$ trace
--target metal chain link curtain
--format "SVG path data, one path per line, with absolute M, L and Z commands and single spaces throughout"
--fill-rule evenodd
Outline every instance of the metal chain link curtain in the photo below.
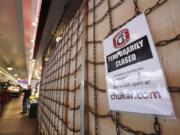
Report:
M 155 0 L 146 2 L 142 0 L 87 0 L 78 10 L 75 15 L 68 24 L 64 26 L 62 33 L 63 34 L 62 39 L 56 46 L 51 53 L 48 61 L 43 69 L 40 91 L 38 119 L 40 126 L 40 130 L 43 135 L 63 135 L 80 134 L 80 90 L 82 77 L 81 73 L 85 71 L 85 86 L 84 90 L 87 94 L 87 104 L 85 108 L 87 112 L 87 125 L 86 134 L 93 135 L 121 135 L 119 134 L 128 135 L 159 135 L 164 134 L 164 130 L 167 126 L 162 125 L 163 120 L 156 117 L 147 117 L 134 114 L 129 114 L 117 112 L 112 112 L 108 110 L 108 105 L 106 91 L 105 75 L 104 60 L 102 44 L 102 40 L 143 12 L 147 16 L 147 21 L 152 19 L 154 14 L 161 11 L 168 2 L 168 0 Z M 162 46 L 168 46 L 173 45 L 180 40 L 180 31 L 178 31 L 173 35 L 169 36 L 169 38 L 159 38 L 163 40 L 158 40 L 153 32 L 152 35 L 155 39 L 155 44 L 160 53 Z M 86 49 L 85 69 L 82 69 L 82 56 L 83 58 L 82 52 L 84 45 Z M 179 92 L 180 88 L 176 85 L 169 85 L 170 92 Z M 84 23 L 85 17 L 87 21 L 86 27 L 83 27 Z M 84 10 L 87 11 L 87 16 L 83 15 Z M 150 21 L 150 32 L 152 27 Z M 87 39 L 82 37 L 86 35 Z
M 42 134 L 53 135 L 75 134 L 79 134 L 80 130 L 80 92 L 79 94 L 81 75 L 80 77 L 81 71 L 81 63 L 82 39 L 83 27 L 82 22 L 83 18 L 81 8 L 76 14 L 75 16 L 64 29 L 62 39 L 56 46 L 51 53 L 48 61 L 43 69 L 41 86 L 40 90 L 39 105 L 39 122 L 41 129 Z
M 87 46 L 89 54 L 87 59 L 88 69 L 88 78 L 86 82 L 88 93 L 88 101 L 89 105 L 88 107 L 89 115 L 88 113 L 89 121 L 89 134 L 96 135 L 106 135 L 115 134 L 120 135 L 121 133 L 127 135 L 131 134 L 138 135 L 158 135 L 162 134 L 161 126 L 157 117 L 154 117 L 154 120 L 151 118 L 146 121 L 152 121 L 148 123 L 150 131 L 136 129 L 137 126 L 132 126 L 132 124 L 129 125 L 121 121 L 127 117 L 123 112 L 122 116 L 119 112 L 112 112 L 108 110 L 108 105 L 106 95 L 105 75 L 103 49 L 102 44 L 102 40 L 123 26 L 137 16 L 143 12 L 144 12 L 146 16 L 153 14 L 154 11 L 159 9 L 169 1 L 167 0 L 159 0 L 153 1 L 151 6 L 143 10 L 140 9 L 140 0 L 89 0 L 88 3 L 88 37 Z M 156 44 L 157 47 L 169 45 L 171 43 L 180 40 L 180 32 L 169 39 L 160 41 L 159 40 Z M 136 123 L 138 124 L 145 117 L 141 117 Z M 128 14 L 130 10 L 131 14 Z M 170 89 L 173 89 L 171 86 Z M 175 88 L 176 89 L 180 88 Z

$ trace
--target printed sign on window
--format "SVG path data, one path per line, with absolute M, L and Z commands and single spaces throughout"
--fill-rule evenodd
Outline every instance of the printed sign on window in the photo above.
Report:
M 144 14 L 141 14 L 130 22 L 125 25 L 103 41 L 106 76 L 107 89 L 109 105 L 109 110 L 128 112 L 134 112 L 138 113 L 159 115 L 170 116 L 174 116 L 174 111 L 172 105 L 171 99 L 167 87 L 163 71 L 159 61 L 155 47 L 148 27 Z

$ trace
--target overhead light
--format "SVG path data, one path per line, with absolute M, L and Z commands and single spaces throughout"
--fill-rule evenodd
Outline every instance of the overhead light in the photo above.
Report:
M 37 23 L 33 22 L 32 24 L 33 26 L 37 26 Z
M 32 42 L 34 42 L 33 38 L 31 41 Z
M 13 75 L 16 77 L 19 75 L 15 74 Z
M 12 71 L 14 69 L 11 67 L 7 67 L 7 70 Z
M 56 36 L 56 41 L 57 43 L 63 38 L 59 36 L 57 38 Z
M 46 63 L 49 59 L 49 57 L 46 57 L 45 59 Z

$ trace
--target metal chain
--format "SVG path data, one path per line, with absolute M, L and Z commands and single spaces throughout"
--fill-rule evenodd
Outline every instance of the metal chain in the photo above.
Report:
M 179 34 L 174 37 L 167 40 L 163 40 L 156 43 L 156 47 L 157 45 L 159 47 L 168 45 L 168 44 L 173 42 L 176 41 L 180 40 L 180 34 Z
M 76 36 L 77 37 L 76 48 L 76 54 L 78 53 L 78 44 L 79 38 L 78 37 L 80 26 L 78 25 Z M 76 88 L 77 84 L 77 75 L 75 71 L 74 78 L 75 78 L 74 83 L 74 88 Z M 76 113 L 75 115 L 75 109 L 73 112 L 73 129 L 75 129 L 75 123 L 76 125 L 75 121 L 75 117 Z M 74 99 L 73 100 L 74 108 L 76 107 L 76 91 L 74 91 Z M 78 60 L 77 56 L 78 55 L 76 55 L 75 64 L 75 69 L 77 69 L 77 58 Z M 79 17 L 77 22 L 79 25 L 80 19 L 80 12 L 79 10 L 78 15 Z M 74 132 L 73 132 L 73 135 L 76 133 Z
M 120 127 L 124 130 L 128 132 L 130 132 L 136 135 L 159 135 L 161 133 L 160 130 L 160 125 L 157 120 L 157 118 L 156 117 L 155 126 L 155 133 L 145 133 L 141 131 L 137 131 L 130 128 L 126 126 L 121 123 L 117 123 L 119 122 L 117 120 L 119 116 L 116 112 L 116 116 L 114 119 L 113 116 L 104 114 L 101 115 L 96 112 L 96 110 L 94 110 L 90 109 L 89 111 L 96 117 L 103 118 L 112 117 L 114 122 L 116 123 L 117 134 L 118 132 L 118 127 Z M 158 0 L 158 2 L 154 5 L 146 10 L 145 14 L 147 15 L 147 14 L 151 13 L 155 9 L 159 7 L 167 1 L 168 0 Z M 120 26 L 121 27 L 141 13 L 138 6 L 137 0 L 133 0 L 135 9 L 135 14 L 132 18 L 128 19 L 125 23 Z M 90 27 L 92 26 L 94 30 L 96 24 L 102 21 L 107 15 L 111 13 L 109 6 L 108 7 L 108 11 L 100 20 L 96 21 L 89 25 L 87 26 Z M 167 45 L 169 43 L 174 41 L 179 40 L 179 35 L 177 35 L 176 38 L 172 38 L 168 43 L 168 41 L 162 42 L 162 41 L 157 44 L 158 45 L 163 44 Z M 101 65 L 105 64 L 103 62 L 99 62 L 87 60 L 88 63 L 95 65 Z M 101 41 L 97 41 L 93 39 L 93 41 L 89 41 L 86 43 L 90 44 L 101 43 Z M 96 89 L 99 87 L 95 85 L 97 84 L 93 84 L 89 82 L 85 82 L 90 86 L 91 86 L 95 89 L 96 87 Z M 112 29 L 110 29 L 110 33 L 112 33 L 111 30 Z M 103 90 L 101 91 L 105 91 L 107 90 Z M 113 25 L 109 26 L 111 27 Z M 111 24 L 111 22 L 109 23 Z M 118 125 L 120 126 L 117 126 Z
M 73 110 L 79 110 L 79 106 L 75 107 L 71 107 L 65 104 L 65 102 L 64 97 L 67 96 L 64 92 L 68 92 L 66 91 L 69 90 L 72 92 L 76 91 L 80 87 L 79 85 L 73 89 L 71 90 L 67 88 L 65 90 L 64 84 L 62 87 L 62 81 L 66 81 L 64 80 L 71 75 L 74 75 L 80 68 L 79 66 L 74 72 L 67 74 L 65 73 L 63 76 L 62 69 L 67 67 L 66 66 L 66 65 L 77 58 L 78 57 L 78 53 L 80 53 L 81 49 L 75 53 L 77 54 L 71 59 L 71 61 L 66 61 L 64 64 L 63 59 L 65 57 L 67 57 L 67 51 L 64 47 L 66 43 L 65 38 L 62 39 L 63 43 L 61 43 L 60 51 L 56 51 L 57 48 L 53 49 L 55 50 L 54 53 L 50 53 L 53 55 L 51 55 L 47 64 L 47 72 L 45 75 L 48 77 L 46 82 L 47 88 L 44 89 L 51 95 L 47 94 L 51 97 L 49 98 L 44 96 L 44 98 L 50 100 L 46 103 L 50 104 L 53 103 L 53 106 L 48 106 L 49 109 L 53 108 L 51 111 L 53 122 L 51 122 L 51 119 L 48 120 L 51 126 L 50 125 L 50 130 L 53 134 L 55 133 L 53 129 L 57 129 L 56 128 L 54 120 L 56 116 L 56 108 L 55 110 L 54 105 L 55 103 L 59 103 L 59 105 L 62 105 L 61 109 L 62 107 L 61 119 L 58 114 L 57 117 L 59 117 L 62 123 L 61 126 L 61 134 L 65 133 L 62 129 L 64 124 L 64 127 L 68 127 L 69 130 L 73 132 L 78 132 L 81 130 L 77 129 L 71 128 L 68 126 L 66 121 L 64 121 L 64 116 L 63 111 L 65 106 L 66 109 Z M 63 91 L 63 104 L 57 101 L 54 98 L 54 92 L 59 90 L 61 94 L 61 91 Z M 53 84 L 57 81 L 56 79 L 59 79 L 60 85 L 61 88 L 56 90 L 55 88 L 54 90 L 54 86 L 48 88 L 49 85 Z M 56 66 L 57 60 L 60 59 L 59 65 L 58 69 Z M 56 55 L 60 52 L 60 58 L 57 59 Z M 57 71 L 60 75 L 60 78 L 58 74 L 56 78 Z M 77 44 L 77 42 L 73 43 L 76 44 Z M 81 25 L 79 24 L 78 24 L 79 26 Z M 68 50 L 70 50 L 69 48 Z M 71 47 L 72 49 L 72 46 Z M 57 132 L 58 134 L 58 131 Z
M 48 109 L 50 113 L 50 117 L 48 117 L 49 125 L 50 129 L 50 133 L 52 130 L 52 119 L 53 115 L 52 112 L 52 108 L 49 108 L 49 106 L 52 106 L 52 102 L 50 101 L 48 105 Z M 52 65 L 54 63 L 54 59 L 53 60 L 50 64 Z M 50 95 L 50 98 L 52 98 L 52 92 Z M 52 77 L 52 81 L 53 79 L 53 73 L 51 77 Z M 52 71 L 54 70 L 53 68 Z M 54 58 L 54 54 L 53 57 Z M 52 88 L 51 89 L 52 91 Z
M 68 109 L 73 111 L 75 110 L 79 110 L 81 106 L 71 107 L 67 104 L 65 102 L 67 99 L 67 91 L 70 92 L 74 92 L 81 87 L 78 85 L 73 89 L 69 90 L 71 89 L 64 87 L 66 86 L 66 82 L 69 76 L 74 75 L 76 76 L 76 72 L 79 71 L 79 70 L 81 66 L 80 65 L 77 69 L 77 65 L 75 71 L 71 73 L 67 73 L 66 70 L 67 72 L 66 68 L 69 63 L 70 66 L 71 61 L 67 60 L 67 50 L 69 50 L 70 51 L 73 46 L 77 44 L 77 42 L 74 43 L 69 47 L 65 46 L 68 42 L 67 41 L 69 38 L 67 40 L 68 35 L 67 32 L 68 34 L 67 30 L 71 30 L 69 29 L 63 29 L 66 30 L 66 34 L 66 35 L 61 42 L 61 45 L 60 50 L 56 51 L 57 48 L 54 49 L 54 53 L 51 53 L 51 56 L 48 62 L 47 68 L 48 72 L 46 75 L 48 78 L 47 83 L 45 84 L 49 85 L 54 84 L 56 81 L 57 80 L 55 79 L 60 80 L 60 86 L 61 88 L 57 90 L 58 89 L 54 89 L 54 86 L 45 89 L 46 91 L 50 93 L 50 96 L 51 96 L 51 93 L 53 93 L 53 97 L 44 96 L 44 97 L 48 102 L 46 103 L 50 103 L 52 102 L 54 104 L 59 103 L 59 105 L 61 105 L 62 111 L 61 115 L 61 119 L 56 113 L 56 109 L 54 109 L 54 106 L 48 106 L 48 107 L 51 111 L 53 119 L 56 117 L 59 117 L 61 121 L 61 127 L 62 129 L 64 124 L 65 131 L 61 130 L 61 134 L 66 134 L 67 128 L 74 133 L 76 132 L 80 132 L 80 130 L 79 129 L 71 128 L 68 124 L 66 118 L 62 118 L 65 116 L 67 116 L 67 112 L 64 116 L 64 111 L 63 113 L 64 107 L 66 111 Z M 64 93 L 63 94 L 63 102 L 57 101 L 54 97 L 54 92 L 59 90 L 60 94 Z M 54 134 L 54 129 L 57 129 L 55 123 L 50 121 L 52 119 L 49 119 L 50 125 L 54 125 L 49 129 L 53 132 L 51 133 Z M 81 47 L 80 50 L 76 50 L 75 58 L 74 58 L 71 60 L 77 60 L 78 54 L 79 52 L 80 54 Z M 58 59 L 60 60 L 59 64 L 60 64 L 58 68 L 57 69 L 56 65 Z M 77 35 L 77 41 L 78 41 L 81 36 L 81 34 L 79 35 Z M 60 58 L 55 57 L 60 51 Z M 59 72 L 60 74 L 60 78 L 57 74 L 57 78 L 56 76 L 56 73 Z M 78 24 L 78 32 L 79 30 L 80 24 Z M 71 38 L 70 39 L 72 40 L 72 36 L 75 34 L 71 34 Z M 62 71 L 65 67 L 65 73 Z M 64 58 L 66 58 L 65 62 L 64 63 Z M 72 59 L 70 57 L 69 56 L 69 59 Z M 53 107 L 52 111 L 51 108 L 51 107 Z M 77 19 L 79 17 L 78 15 Z M 76 47 L 78 48 L 77 45 Z M 70 72 L 70 67 L 69 70 Z M 61 85 L 64 84 L 63 86 Z M 65 98 L 66 96 L 66 99 Z M 57 132 L 58 134 L 58 131 Z
M 111 8 L 111 4 L 110 0 L 108 0 L 108 4 L 109 18 L 109 22 L 110 30 L 112 33 L 113 27 L 112 17 Z
M 96 47 L 95 42 L 96 38 L 95 40 L 96 33 L 95 24 L 96 19 L 95 12 L 96 8 L 95 10 L 95 0 L 93 0 L 93 25 L 94 23 L 93 28 L 93 59 L 95 63 L 96 61 Z M 95 135 L 98 135 L 98 127 L 97 112 L 97 94 L 96 87 L 94 87 L 94 104 L 95 114 Z M 94 86 L 96 85 L 96 67 L 94 64 L 93 69 L 94 82 Z
M 43 73 L 45 78 L 41 78 L 44 80 L 44 84 L 42 84 L 42 89 L 43 89 L 40 95 L 40 101 L 41 105 L 40 106 L 40 110 L 42 114 L 40 115 L 42 119 L 42 123 L 45 123 L 46 130 L 47 134 L 51 134 L 50 133 L 54 128 L 56 131 L 56 123 L 54 123 L 54 117 L 59 117 L 59 116 L 53 108 L 51 108 L 50 104 L 54 105 L 57 100 L 51 95 L 49 95 L 53 90 L 53 94 L 57 90 L 53 88 L 48 86 L 52 85 L 54 81 L 55 82 L 57 78 L 54 75 L 58 72 L 57 71 L 63 68 L 63 66 L 69 63 L 69 61 L 68 60 L 65 64 L 61 63 L 61 65 L 60 69 L 56 68 L 55 69 L 51 69 L 54 68 L 54 65 L 57 61 L 56 57 L 57 53 L 53 54 L 52 52 L 50 57 L 45 69 L 43 70 L 48 71 Z M 113 17 L 109 14 L 111 14 L 112 10 L 119 6 L 117 4 L 111 8 L 108 7 L 108 12 L 103 17 L 100 21 L 96 21 L 95 18 L 95 9 L 101 5 L 102 0 L 97 4 L 95 6 L 95 0 L 94 1 L 93 10 L 88 12 L 93 12 L 93 20 L 94 18 L 93 27 L 93 42 L 92 40 L 93 46 L 93 55 L 94 61 L 87 60 L 87 62 L 93 64 L 94 72 L 94 83 L 86 82 L 89 86 L 94 88 L 94 100 L 95 98 L 94 106 L 94 110 L 92 109 L 88 110 L 95 116 L 95 134 L 98 134 L 98 126 L 97 119 L 100 118 L 106 118 L 111 117 L 116 126 L 116 130 L 118 134 L 118 128 L 120 127 L 127 132 L 134 133 L 132 134 L 139 135 L 160 135 L 161 133 L 160 125 L 156 116 L 154 124 L 154 129 L 155 133 L 145 133 L 141 131 L 137 131 L 130 128 L 117 121 L 119 116 L 117 112 L 115 117 L 111 115 L 107 114 L 98 114 L 97 111 L 97 91 L 106 92 L 106 90 L 105 89 L 101 89 L 96 86 L 96 65 L 102 65 L 105 63 L 101 62 L 96 62 L 96 48 L 95 44 L 98 42 L 95 39 L 95 26 L 97 23 L 102 21 L 108 14 L 110 19 L 111 18 Z M 167 45 L 172 42 L 177 41 L 180 39 L 180 34 L 179 34 L 174 37 L 168 40 L 166 40 L 160 41 L 155 44 L 158 46 L 163 46 Z M 158 0 L 156 4 L 146 10 L 145 12 L 146 16 L 156 9 L 166 2 L 168 0 Z M 66 121 L 62 118 L 60 119 L 62 122 L 61 126 L 64 126 L 63 125 L 73 132 L 79 132 L 79 129 L 71 128 Z M 64 108 L 72 110 L 79 108 L 79 106 L 77 107 L 71 107 L 67 105 L 66 106 L 63 99 L 63 103 L 59 103 L 62 104 L 62 108 Z M 65 77 L 69 76 L 69 74 L 63 75 L 61 74 L 58 78 L 59 79 L 62 81 Z M 170 87 L 170 90 L 177 91 L 179 91 L 179 87 Z M 139 10 L 138 5 L 135 5 L 135 14 L 137 15 Z M 58 89 L 63 91 L 68 90 L 68 88 L 62 88 Z M 50 114 L 52 114 L 53 118 L 53 119 L 50 119 Z M 63 54 L 64 54 L 65 56 L 68 51 L 66 50 Z M 80 88 L 74 88 L 72 91 L 76 90 Z M 137 0 L 133 0 L 134 3 L 137 3 Z M 72 60 L 76 60 L 77 55 L 74 56 L 76 57 Z M 51 97 L 49 98 L 45 97 L 48 95 Z M 134 18 L 134 15 L 133 17 L 128 20 L 128 21 Z M 61 113 L 61 115 L 63 118 L 63 113 Z M 62 58 L 60 58 L 60 59 L 62 63 Z M 65 40 L 64 43 L 65 45 Z M 88 44 L 90 43 L 89 41 Z M 74 73 L 76 72 L 75 70 Z
M 63 132 L 64 130 L 63 129 L 64 125 L 63 120 L 64 122 L 64 106 L 62 106 L 61 109 L 61 120 L 62 118 L 61 125 L 61 135 L 65 132 Z M 62 53 L 64 53 L 64 43 L 63 45 L 64 40 L 64 38 L 61 42 L 62 46 L 63 44 Z M 61 82 L 60 87 L 63 87 L 62 83 L 64 79 L 65 78 L 61 78 L 60 81 Z M 64 93 L 66 92 L 62 91 L 63 98 L 62 99 L 64 105 L 64 98 L 65 94 Z M 61 60 L 61 64 L 63 64 L 64 58 L 63 60 L 63 56 L 60 60 Z M 63 73 L 63 67 L 61 70 L 61 77 Z M 60 96 L 61 96 L 61 95 L 60 94 Z
M 61 91 L 60 93 L 59 90 L 61 86 L 62 85 L 59 85 L 57 87 L 57 92 L 58 92 L 57 96 L 58 96 L 57 100 L 58 108 L 57 115 L 58 113 L 58 129 L 60 125 L 60 108 L 59 110 L 60 106 L 59 104 L 61 99 L 60 100 L 61 95 Z M 61 64 L 60 60 L 60 56 L 62 51 L 60 50 L 63 48 L 58 47 L 59 50 L 57 51 L 59 52 L 58 59 L 58 66 L 59 68 Z M 59 80 L 58 77 L 59 79 L 61 75 L 59 71 L 57 71 L 58 75 L 57 78 L 58 84 L 59 84 Z M 58 130 L 58 134 L 60 134 L 60 132 L 62 131 Z M 60 46 L 60 43 L 57 44 Z
M 60 113 L 59 110 L 60 112 L 59 108 L 60 106 L 59 105 L 61 98 L 60 100 L 59 95 L 62 93 L 59 92 L 59 88 L 60 90 L 58 83 L 59 85 L 59 76 L 61 76 L 60 72 L 58 71 L 56 71 L 57 77 L 57 94 L 58 92 L 57 97 L 57 101 L 56 99 L 57 105 L 57 115 L 58 113 L 57 121 L 57 125 L 58 131 L 57 129 L 57 134 L 60 134 L 59 126 L 60 124 Z M 61 64 L 59 59 L 60 59 L 61 51 L 62 52 L 60 47 L 56 47 L 58 48 L 58 51 L 56 52 L 60 52 L 59 56 L 58 54 L 57 62 L 58 60 L 57 66 L 60 67 L 60 63 Z M 58 46 L 60 46 L 60 43 L 58 43 Z
M 88 10 L 88 12 L 93 12 L 93 10 L 99 7 L 105 0 L 101 0 L 100 2 L 99 0 L 99 3 L 95 5 L 96 6 Z
M 93 25 L 95 25 L 103 21 L 109 14 L 111 12 L 118 7 L 123 3 L 124 3 L 124 0 L 119 0 L 117 4 L 113 6 L 109 9 L 108 9 L 104 15 L 98 20 L 95 20 L 93 23 L 88 25 L 88 27 L 93 27 Z M 94 9 L 93 12 L 94 12 L 96 8 L 92 8 Z
M 166 2 L 168 1 L 166 0 L 158 0 L 156 4 L 151 7 L 147 9 L 146 9 L 144 13 L 146 14 L 144 15 L 147 15 L 154 11 L 156 9 L 161 6 Z M 136 14 L 134 15 L 123 23 L 113 29 L 113 31 L 111 31 L 104 37 L 106 38 L 107 37 L 113 32 L 119 29 L 129 22 L 130 21 L 136 17 Z M 88 26 L 91 27 L 91 25 Z
M 150 13 L 163 4 L 169 0 L 158 0 L 155 5 L 150 8 L 148 8 L 147 11 L 146 9 L 144 13 L 146 14 L 144 15 L 148 15 Z
M 66 78 L 65 76 L 65 81 L 67 81 L 67 83 L 65 83 L 66 88 L 64 88 L 66 92 L 66 104 L 65 102 L 64 107 L 66 107 L 65 112 L 65 122 L 67 123 L 68 119 L 68 115 L 69 103 L 69 78 L 71 77 L 66 75 L 69 74 L 70 70 L 67 70 L 68 66 L 69 66 L 67 62 L 67 60 L 68 62 L 70 58 L 69 57 L 68 53 L 66 53 L 65 58 L 65 74 Z M 67 52 L 67 49 L 70 48 L 68 42 L 65 41 L 65 44 L 67 44 L 66 47 L 66 51 L 64 52 Z M 66 41 L 66 39 L 70 33 L 70 30 L 68 30 L 67 35 L 65 39 Z M 65 134 L 67 134 L 67 128 L 66 129 Z M 66 31 L 67 30 L 69 25 L 66 27 Z M 66 128 L 67 126 L 66 124 Z
M 158 117 L 155 117 L 154 126 L 154 130 L 156 134 L 157 135 L 161 135 L 161 130 L 159 120 L 158 122 Z
M 59 103 L 59 106 L 62 106 L 68 109 L 69 110 L 73 111 L 74 110 L 79 110 L 80 109 L 80 105 L 76 106 L 77 107 L 72 107 L 62 102 L 59 102 L 55 100 L 50 98 L 47 96 L 41 96 L 47 100 L 49 100 L 51 102 Z
M 121 123 L 119 123 L 119 126 L 125 131 L 129 133 L 131 133 L 135 135 L 158 135 L 155 133 L 146 133 L 142 131 L 135 130 Z M 109 116 L 111 118 L 114 123 L 115 124 L 116 124 L 116 120 L 112 114 L 111 112 Z
M 154 127 L 155 133 L 146 133 L 142 131 L 135 130 L 119 122 L 119 119 L 118 112 L 115 113 L 115 115 L 114 117 L 112 112 L 113 111 L 111 111 L 106 114 L 99 114 L 97 113 L 96 115 L 95 111 L 96 110 L 94 110 L 90 107 L 88 107 L 88 111 L 92 113 L 91 114 L 95 115 L 93 116 L 97 115 L 98 118 L 103 118 L 101 119 L 107 118 L 111 118 L 113 122 L 116 126 L 116 130 L 117 134 L 121 133 L 119 132 L 120 128 L 129 133 L 131 133 L 135 135 L 160 135 L 161 131 L 160 129 L 160 125 L 156 118 L 154 125 Z
M 68 69 L 68 74 L 66 75 L 70 75 L 68 77 L 67 87 L 69 87 L 67 89 L 69 94 L 70 90 L 69 88 L 70 82 L 70 76 L 71 62 L 70 63 L 72 49 L 73 43 L 73 39 L 72 41 L 73 37 L 74 33 L 73 35 L 74 22 L 75 22 L 73 18 L 72 20 L 72 25 L 71 26 L 73 27 L 69 27 L 71 28 L 67 30 L 70 31 L 72 33 L 69 38 L 70 38 L 70 44 L 69 55 L 68 62 L 69 60 Z M 68 112 L 69 106 L 67 108 L 67 112 L 66 112 L 68 116 Z M 69 96 L 68 95 L 67 100 L 69 100 Z M 68 124 L 68 117 L 66 121 Z M 68 103 L 67 105 L 69 105 Z M 72 128 L 74 129 L 74 127 Z M 74 134 L 74 130 L 73 131 Z
M 76 132 L 80 132 L 80 129 L 75 129 L 70 127 L 68 123 L 66 121 L 65 122 L 63 118 L 60 118 L 60 119 L 64 126 L 70 130 L 70 131 L 78 133 Z M 43 102 L 42 105 L 43 103 L 43 108 L 47 108 L 47 111 L 43 111 L 45 112 L 49 113 L 48 112 L 53 114 L 57 117 L 59 116 L 53 111 L 51 111 L 50 107 L 51 109 L 51 107 L 47 105 L 47 104 Z M 48 120 L 49 123 L 52 124 L 50 116 L 49 118 L 48 115 L 46 113 L 44 114 Z M 54 125 L 53 126 L 54 128 Z M 47 125 L 47 127 L 48 127 L 48 126 Z M 48 130 L 48 129 L 47 128 L 47 130 Z
M 111 4 L 110 0 L 106 1 L 108 2 L 108 7 L 109 15 L 109 19 L 110 33 L 114 32 L 113 31 L 113 26 L 112 15 L 111 11 L 112 13 L 111 8 Z M 116 116 L 116 131 L 117 135 L 120 135 L 120 131 L 119 120 L 119 114 L 117 111 Z
M 179 93 L 180 91 L 180 87 L 176 87 L 171 86 L 167 87 L 169 88 L 169 91 L 173 93 L 174 92 L 178 92 Z
M 119 112 L 116 112 L 116 131 L 117 135 L 120 135 L 120 131 L 119 120 Z
M 139 8 L 137 0 L 133 0 L 134 8 L 135 12 L 135 16 L 139 16 L 137 15 L 141 14 L 141 12 Z
M 52 99 L 55 99 L 55 101 L 56 101 L 56 96 L 56 91 L 54 91 L 56 88 L 55 89 L 56 85 L 56 73 L 55 75 L 54 73 L 53 78 L 55 84 L 52 88 L 53 92 L 52 90 Z M 56 123 L 56 118 L 54 114 L 53 114 L 52 118 L 53 117 L 52 123 L 53 127 L 54 131 L 53 129 L 54 133 L 58 130 L 56 129 L 58 129 Z M 54 68 L 55 71 L 57 67 L 57 66 L 56 62 L 57 64 L 57 50 L 55 50 L 54 65 L 55 63 Z M 53 100 L 52 102 L 52 111 L 55 112 L 56 112 L 56 102 L 55 103 Z
M 62 65 L 58 65 L 61 67 L 59 68 L 53 68 L 55 67 L 51 65 L 55 65 L 55 64 L 57 61 L 53 59 L 55 58 L 54 55 L 56 56 L 57 54 L 55 50 L 55 52 L 51 57 L 50 55 L 50 59 L 47 67 L 48 69 L 48 73 L 46 74 L 48 78 L 49 81 L 47 81 L 47 85 L 49 85 L 56 81 L 54 78 L 54 76 L 59 69 L 61 72 L 58 73 L 61 73 L 61 77 L 57 77 L 57 79 L 59 79 L 61 83 L 60 85 L 61 87 L 59 90 L 62 91 L 67 92 L 68 88 L 67 89 L 63 88 L 62 89 L 62 83 L 63 79 L 64 79 L 69 76 L 72 75 L 74 75 L 76 71 L 77 71 L 81 68 L 78 67 L 74 72 L 67 75 L 68 74 L 64 75 L 62 73 L 62 68 L 64 68 L 64 66 L 65 66 L 69 63 L 70 65 L 70 61 L 67 62 L 67 60 L 64 64 L 63 59 L 63 57 L 66 57 L 65 52 L 67 52 L 67 50 L 65 50 L 64 46 L 66 43 L 64 39 L 62 44 L 61 42 L 61 46 L 63 46 L 59 49 L 61 49 L 60 53 L 61 53 L 60 59 L 61 63 L 60 64 Z M 62 123 L 62 127 L 63 129 L 63 125 L 69 129 L 70 131 L 75 132 L 80 132 L 80 130 L 78 129 L 70 128 L 66 121 L 64 121 L 63 116 L 64 116 L 63 113 L 60 113 L 62 118 L 60 118 L 60 119 Z M 71 107 L 65 104 L 64 101 L 66 100 L 63 100 L 63 103 L 59 103 L 59 104 L 63 106 L 62 109 L 63 110 L 65 106 L 66 110 L 68 108 L 70 110 L 79 110 L 80 106 L 75 107 Z M 52 98 L 54 97 L 49 98 L 44 96 L 44 98 L 45 98 L 49 100 L 48 102 L 59 102 L 55 100 L 55 99 Z M 73 92 L 80 88 L 79 84 L 78 86 L 71 90 L 71 92 Z M 50 89 L 52 88 L 48 89 L 47 88 L 45 89 L 52 92 L 57 91 L 56 89 Z M 53 115 L 53 117 L 56 117 L 56 115 L 55 111 L 52 110 L 51 112 Z M 76 58 L 72 60 L 75 60 L 78 56 L 79 50 L 78 52 L 77 50 L 75 57 Z M 52 126 L 51 130 L 52 132 L 54 127 L 55 128 L 54 124 L 53 124 L 50 122 L 53 126 Z M 63 95 L 63 99 L 65 97 L 64 93 Z M 79 36 L 78 39 L 81 35 L 81 34 L 77 36 Z M 77 25 L 80 27 L 80 24 Z M 77 44 L 77 42 L 74 43 Z M 63 131 L 62 129 L 61 132 Z M 71 47 L 72 49 L 72 46 Z M 51 69 L 53 70 L 50 70 Z M 58 118 L 58 115 L 57 116 Z

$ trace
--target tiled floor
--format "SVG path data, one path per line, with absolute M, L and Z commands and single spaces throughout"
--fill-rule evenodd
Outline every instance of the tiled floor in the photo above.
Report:
M 4 108 L 3 114 L 1 118 L 0 116 L 0 135 L 37 135 L 37 120 L 35 119 L 31 119 L 27 116 L 20 114 L 22 102 L 22 97 L 18 98 L 15 98 L 10 101 Z

